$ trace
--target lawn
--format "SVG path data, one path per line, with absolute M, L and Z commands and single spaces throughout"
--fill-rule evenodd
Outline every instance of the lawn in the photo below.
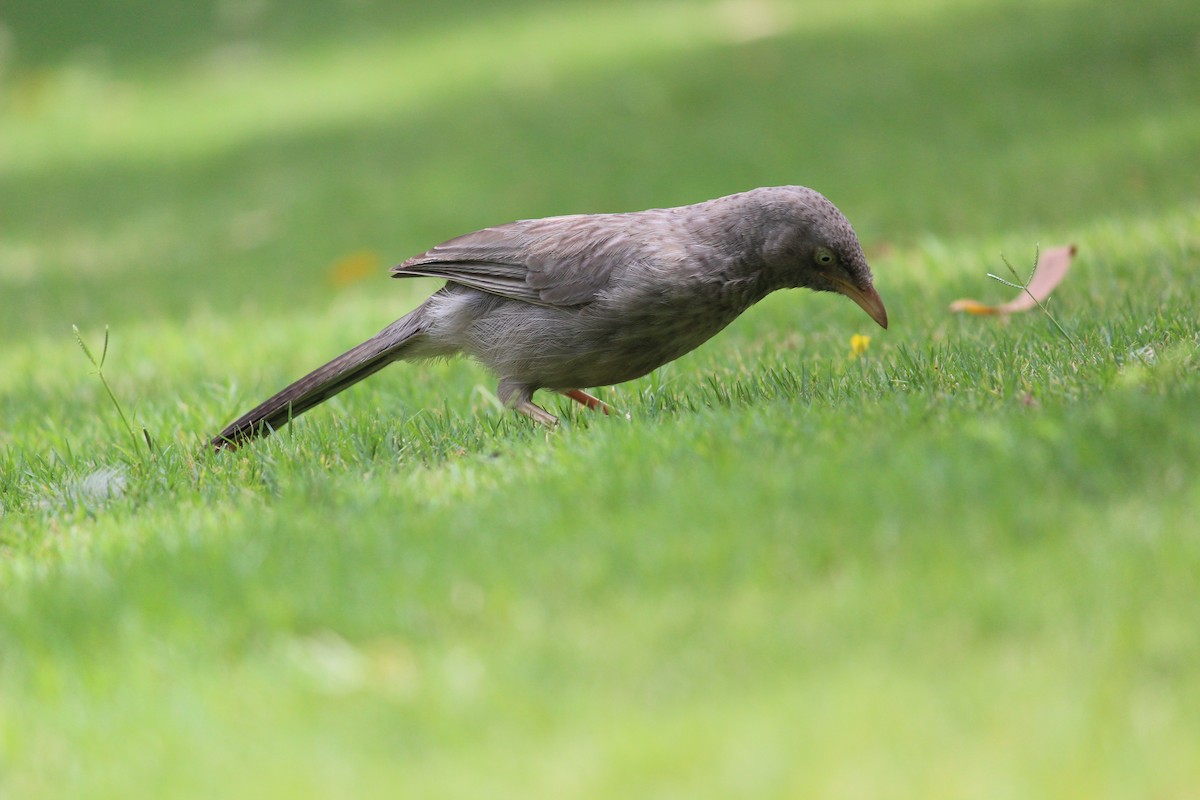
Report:
M 24 2 L 0 8 L 0 689 L 0 797 L 316 797 L 1194 797 L 1200 777 L 1200 209 L 1200 19 L 1189 0 L 1128 4 L 1056 0 L 573 2 L 441 3 L 427 10 L 363 3 Z M 235 452 L 212 453 L 203 442 L 245 409 L 413 308 L 437 283 L 387 280 L 387 267 L 456 234 L 517 218 L 674 205 L 785 182 L 824 191 L 857 226 L 892 321 L 884 332 L 844 298 L 789 291 L 770 296 L 707 345 L 643 379 L 596 392 L 630 416 L 601 416 L 540 396 L 565 424 L 550 433 L 497 406 L 494 380 L 468 361 L 393 366 L 270 438 Z M 949 314 L 954 298 L 1009 299 L 1004 258 L 1026 273 L 1038 249 L 1070 242 L 1080 254 L 1046 309 L 1003 319 Z

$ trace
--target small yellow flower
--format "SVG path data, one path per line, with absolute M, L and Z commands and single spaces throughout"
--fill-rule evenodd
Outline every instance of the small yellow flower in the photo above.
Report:
M 868 349 L 871 340 L 870 336 L 855 334 L 851 338 L 850 344 L 851 346 L 851 357 L 856 358 L 862 355 Z

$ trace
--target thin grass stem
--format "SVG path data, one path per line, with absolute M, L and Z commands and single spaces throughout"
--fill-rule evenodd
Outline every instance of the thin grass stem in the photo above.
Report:
M 103 368 L 107 355 L 109 340 L 109 329 L 107 325 L 105 327 L 102 351 L 99 361 L 95 358 L 83 339 L 80 331 L 76 325 L 72 326 L 76 340 L 88 359 L 96 369 L 96 373 L 130 438 L 135 452 L 138 448 L 138 438 L 115 393 L 104 375 Z M 149 450 L 153 453 L 153 447 L 148 433 L 144 430 L 146 444 Z

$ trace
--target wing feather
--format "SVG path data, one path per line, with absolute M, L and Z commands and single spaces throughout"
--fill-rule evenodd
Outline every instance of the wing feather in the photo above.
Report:
M 669 209 L 625 214 L 578 215 L 521 221 L 489 228 L 456 237 L 402 263 L 390 271 L 394 278 L 421 276 L 442 278 L 487 292 L 535 304 L 557 306 L 576 306 L 590 303 L 633 265 L 660 261 L 664 243 L 670 240 L 672 227 Z

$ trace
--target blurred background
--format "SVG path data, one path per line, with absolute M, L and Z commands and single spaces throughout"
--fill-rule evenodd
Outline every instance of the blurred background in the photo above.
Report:
M 9 0 L 0 14 L 0 337 L 20 337 L 134 319 L 182 318 L 194 312 L 247 313 L 326 305 L 331 292 L 385 292 L 385 268 L 456 233 L 518 218 L 684 204 L 760 185 L 800 183 L 828 194 L 855 223 L 884 286 L 930 277 L 887 266 L 894 253 L 939 242 L 1012 237 L 1021 244 L 1070 237 L 1095 220 L 1194 212 L 1200 153 L 1200 18 L 1193 0 L 1153 0 L 1138 4 L 1073 0 L 849 0 L 835 4 L 778 0 L 604 2 L 514 0 L 425 4 L 358 0 L 310 1 Z
M 0 797 L 391 796 L 516 796 L 1189 797 L 1196 795 L 1200 654 L 1194 620 L 1200 559 L 1196 358 L 1200 225 L 1200 17 L 1196 0 L 695 0 L 388 3 L 364 0 L 3 0 L 0 6 L 0 603 Z M 465 361 L 389 370 L 252 450 L 212 455 L 206 438 L 261 398 L 408 311 L 434 284 L 387 280 L 387 267 L 459 233 L 523 217 L 681 205 L 761 185 L 812 185 L 835 201 L 858 228 L 893 323 L 884 334 L 853 304 L 801 292 L 772 295 L 698 352 L 604 396 L 634 420 L 569 417 L 551 437 L 497 407 L 493 380 Z M 1078 262 L 1053 302 L 1074 347 L 1035 312 L 1006 326 L 945 312 L 957 296 L 1007 301 L 1015 292 L 984 277 L 1031 261 L 1035 247 L 1078 243 Z M 110 383 L 101 384 L 71 335 L 74 322 L 96 355 L 111 324 Z

